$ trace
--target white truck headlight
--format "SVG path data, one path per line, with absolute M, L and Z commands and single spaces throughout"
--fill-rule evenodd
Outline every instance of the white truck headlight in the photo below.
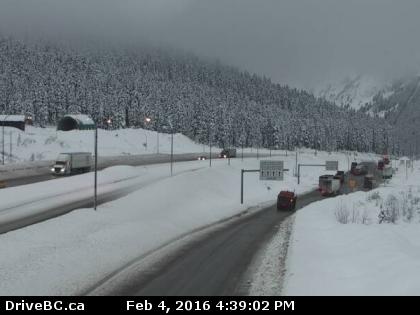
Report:
M 65 169 L 66 168 L 63 168 L 59 171 L 62 173 L 64 173 Z

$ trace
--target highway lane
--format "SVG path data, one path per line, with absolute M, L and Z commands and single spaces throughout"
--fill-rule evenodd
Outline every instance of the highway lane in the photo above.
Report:
M 85 293 L 91 295 L 100 295 L 104 293 L 108 295 L 139 296 L 224 296 L 229 295 L 238 296 L 247 294 L 247 287 L 242 285 L 246 276 L 246 272 L 259 249 L 271 239 L 277 231 L 280 223 L 294 212 L 277 211 L 275 204 L 254 214 L 241 217 L 182 246 L 173 254 L 161 257 L 153 267 L 146 264 L 143 268 L 133 268 L 133 265 L 141 266 L 143 258 L 117 271 Z M 298 196 L 297 209 L 301 209 L 311 203 L 326 198 L 321 196 L 317 190 L 303 195 Z M 357 185 L 354 191 L 363 189 L 363 176 L 354 176 L 346 173 L 346 183 L 351 179 L 356 180 Z M 342 191 L 349 194 L 351 191 L 345 183 Z M 129 277 L 125 274 L 131 269 Z
M 88 196 L 76 200 L 60 202 L 60 198 L 49 197 L 47 201 L 54 205 L 46 206 L 42 206 L 42 210 L 39 210 L 41 206 L 37 206 L 37 202 L 30 203 L 29 205 L 19 205 L 13 208 L 4 210 L 1 213 L 0 233 L 4 233 L 24 227 L 36 223 L 62 215 L 76 209 L 93 207 L 93 201 L 92 196 Z M 167 163 L 170 159 L 169 155 L 160 154 L 156 155 L 129 156 L 122 161 L 121 158 L 106 158 L 102 160 L 101 169 L 113 165 L 132 165 L 134 166 Z M 125 196 L 132 192 L 141 188 L 143 184 L 113 190 L 110 192 L 98 192 L 98 204 L 108 202 Z M 49 180 L 55 178 L 51 175 L 39 175 L 39 176 L 20 179 L 16 179 L 14 184 L 18 185 L 22 185 L 43 180 Z M 174 161 L 192 161 L 197 159 L 197 157 L 204 154 L 192 154 L 181 154 L 174 156 Z M 249 153 L 243 156 L 251 157 L 255 154 Z M 28 207 L 32 209 L 36 208 L 36 210 L 26 211 Z M 212 158 L 217 158 L 217 154 L 212 154 Z M 26 213 L 25 215 L 20 215 L 19 212 Z M 41 203 L 46 201 L 40 200 Z M 209 163 L 207 161 L 202 163 Z
M 106 157 L 100 158 L 98 165 L 98 169 L 101 170 L 108 167 L 118 165 L 126 165 L 137 166 L 157 164 L 168 163 L 170 162 L 170 154 L 151 154 L 147 155 L 132 155 L 113 157 Z M 50 174 L 50 167 L 44 167 L 38 170 L 37 175 L 19 177 L 5 179 L 7 187 L 12 187 L 29 184 L 50 180 L 56 178 Z M 174 154 L 173 159 L 174 162 L 181 162 L 197 160 L 199 156 L 205 156 L 208 160 L 210 156 L 209 153 L 187 153 L 185 154 Z M 256 157 L 256 153 L 244 153 L 244 158 Z M 218 159 L 218 153 L 212 153 L 212 159 Z M 261 158 L 270 156 L 267 154 L 258 154 Z M 241 154 L 239 153 L 236 159 L 241 159 Z
M 107 295 L 169 296 L 173 295 L 180 296 L 185 295 L 202 296 L 244 295 L 248 292 L 240 285 L 242 278 L 259 248 L 273 237 L 282 221 L 294 212 L 278 211 L 274 205 L 255 213 L 241 217 L 199 238 L 188 243 L 177 251 L 175 255 L 171 255 L 149 269 L 142 270 L 136 275 L 131 274 L 129 280 L 119 284 L 113 288 L 111 284 L 118 283 L 118 277 L 124 274 L 124 268 L 99 284 L 85 294 L 96 295 L 104 290 Z M 322 198 L 317 191 L 299 196 L 297 204 L 297 210 Z

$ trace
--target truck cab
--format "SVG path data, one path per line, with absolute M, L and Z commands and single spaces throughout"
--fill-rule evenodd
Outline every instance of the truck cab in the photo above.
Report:
M 375 188 L 376 184 L 376 181 L 373 175 L 371 174 L 366 174 L 364 178 L 364 182 L 363 187 L 367 189 L 371 189 Z
M 353 173 L 355 168 L 357 167 L 358 163 L 356 162 L 352 162 L 351 164 L 351 168 L 350 171 L 352 175 Z
M 289 191 L 280 191 L 277 198 L 277 210 L 288 210 L 290 211 L 295 210 L 296 206 L 297 199 L 297 195 L 293 192 Z
M 236 149 L 223 149 L 219 155 L 220 158 L 229 158 L 236 157 Z
M 62 153 L 60 154 L 59 154 L 51 170 L 51 172 L 55 175 L 65 175 L 69 174 L 70 170 L 71 155 L 70 154 L 66 154 Z
M 334 178 L 335 178 L 339 179 L 341 184 L 344 183 L 345 177 L 345 172 L 343 171 L 337 171 L 335 175 L 334 174 Z
M 393 170 L 391 166 L 389 165 L 387 165 L 383 168 L 382 173 L 382 178 L 384 179 L 388 179 L 392 178 L 393 172 Z
M 91 171 L 92 161 L 92 154 L 89 152 L 75 152 L 73 153 L 60 153 L 51 169 L 51 173 L 54 175 L 69 175 L 77 173 L 83 173 Z

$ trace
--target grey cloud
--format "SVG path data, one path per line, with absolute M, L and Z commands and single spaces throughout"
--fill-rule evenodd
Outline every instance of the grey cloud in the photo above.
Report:
M 265 75 L 278 82 L 308 88 L 352 74 L 364 73 L 383 78 L 399 76 L 410 71 L 418 71 L 420 60 L 420 43 L 417 39 L 420 22 L 417 15 L 420 10 L 420 1 L 414 0 L 199 0 L 67 0 L 0 0 L 0 28 L 3 33 L 16 33 L 42 36 L 93 35 L 109 40 L 123 39 L 129 42 L 147 40 L 160 44 L 171 45 L 233 64 L 249 71 Z

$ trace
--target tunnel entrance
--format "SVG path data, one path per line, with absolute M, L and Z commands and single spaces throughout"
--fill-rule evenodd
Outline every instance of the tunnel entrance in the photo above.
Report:
M 63 118 L 58 122 L 57 130 L 67 131 L 72 130 L 79 129 L 79 125 L 77 121 L 77 120 L 73 119 L 75 118 L 69 117 L 68 116 Z

